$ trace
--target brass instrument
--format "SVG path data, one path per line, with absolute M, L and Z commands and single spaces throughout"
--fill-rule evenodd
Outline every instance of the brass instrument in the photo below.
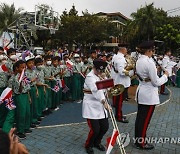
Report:
M 124 89 L 125 89 L 123 85 L 122 84 L 118 84 L 118 85 L 113 86 L 115 87 L 110 88 L 109 92 L 111 95 L 112 96 L 117 96 L 123 93 Z
M 136 62 L 135 61 L 131 56 L 128 56 L 126 59 L 127 63 L 127 67 L 126 65 L 125 70 L 129 71 L 135 69 Z
M 129 71 L 131 70 L 135 70 L 136 65 L 136 61 L 133 57 L 129 56 L 126 57 L 127 65 L 125 68 L 124 72 L 126 76 L 129 76 Z M 131 80 L 137 77 L 138 76 L 134 75 L 132 77 L 131 75 Z
M 117 96 L 123 93 L 124 89 L 125 89 L 123 85 L 122 84 L 118 84 L 118 85 L 113 86 L 115 87 L 110 88 L 110 90 L 108 90 L 109 97 L 110 96 Z M 102 73 L 102 75 L 98 77 L 102 80 L 104 80 L 108 77 L 111 77 L 110 71 L 105 71 L 105 73 Z
M 126 154 L 125 148 L 123 144 L 121 139 L 121 135 L 117 124 L 116 119 L 114 115 L 113 111 L 110 106 L 109 104 L 110 104 L 108 92 L 108 90 L 105 90 L 104 94 L 105 96 L 105 100 L 108 105 L 108 108 L 107 109 L 109 112 L 110 117 L 112 121 L 113 128 L 118 131 L 119 135 L 117 137 L 117 143 L 119 147 L 120 151 L 121 154 Z M 115 87 L 110 88 L 110 91 L 109 91 L 112 96 L 116 96 L 120 94 L 124 91 L 124 86 L 119 84 L 120 85 L 113 86 Z M 99 75 L 98 78 L 99 76 L 100 80 L 105 80 L 104 75 L 103 77 Z

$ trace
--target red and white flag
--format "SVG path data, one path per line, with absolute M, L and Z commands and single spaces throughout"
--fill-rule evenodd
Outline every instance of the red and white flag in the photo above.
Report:
M 16 108 L 16 105 L 15 107 L 14 102 L 12 98 L 12 93 L 13 93 L 11 88 L 7 87 L 2 93 L 0 97 L 0 104 L 5 103 L 7 108 L 10 110 L 12 110 Z
M 55 88 L 52 88 L 53 91 L 57 93 L 60 89 L 57 83 L 54 87 Z
M 110 153 L 112 150 L 116 142 L 117 138 L 119 134 L 119 132 L 115 129 L 114 128 L 112 136 L 108 138 L 107 139 L 107 148 L 108 146 L 106 153 L 106 154 L 110 154 Z
M 0 73 L 3 72 L 8 72 L 8 69 L 5 64 L 4 64 L 0 66 Z
M 0 104 L 4 102 L 4 100 L 9 98 L 12 97 L 12 89 L 8 87 L 1 93 L 0 100 Z
M 73 63 L 69 60 L 66 61 L 66 66 L 69 71 L 72 72 L 73 72 Z
M 65 88 L 65 83 L 64 79 L 60 79 L 59 82 L 60 89 L 61 88 Z
M 25 73 L 25 69 L 24 68 L 20 75 L 18 79 L 19 84 L 23 79 Z

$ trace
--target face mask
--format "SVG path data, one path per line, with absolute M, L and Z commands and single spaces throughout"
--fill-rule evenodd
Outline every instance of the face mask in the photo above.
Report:
M 52 63 L 52 61 L 47 61 L 46 63 L 49 67 Z
M 80 58 L 75 58 L 76 63 L 77 62 L 80 62 Z
M 2 55 L 0 55 L 0 60 L 3 60 L 5 57 Z
M 10 59 L 14 61 L 17 60 L 17 56 L 16 55 L 12 55 L 11 54 Z
M 6 64 L 7 61 L 6 60 L 2 60 L 1 64 L 2 62 L 2 64 Z

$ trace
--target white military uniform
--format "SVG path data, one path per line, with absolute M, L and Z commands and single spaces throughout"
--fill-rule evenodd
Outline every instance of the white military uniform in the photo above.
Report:
M 169 76 L 172 76 L 172 65 L 171 67 L 170 62 L 171 62 L 169 56 L 165 55 L 162 61 L 162 66 L 167 72 L 168 70 Z
M 157 70 L 155 64 L 152 60 L 152 59 L 147 56 L 143 55 L 138 59 L 138 60 L 136 64 L 136 71 L 138 75 L 139 76 L 143 79 L 147 79 L 148 78 L 152 81 L 147 82 L 143 81 L 140 81 L 140 83 L 137 89 L 136 94 L 136 102 L 137 100 L 138 104 L 151 105 L 155 105 L 160 103 L 159 98 L 158 90 L 158 86 L 160 86 L 167 82 L 168 80 L 167 76 L 165 75 L 163 75 L 160 79 L 157 74 Z
M 98 90 L 96 86 L 96 82 L 101 80 L 99 78 L 99 77 L 95 75 L 93 69 L 86 77 L 84 85 L 84 89 L 90 90 L 93 93 L 91 94 L 84 93 L 83 103 L 82 108 L 82 114 L 83 118 L 90 119 L 103 119 L 108 117 L 107 111 L 104 107 L 102 103 L 101 104 L 102 99 L 105 99 L 104 91 L 102 90 Z
M 131 81 L 130 77 L 125 75 L 125 73 L 123 72 L 127 64 L 127 62 L 123 54 L 119 52 L 118 54 L 113 56 L 112 63 L 112 64 L 114 67 L 113 69 L 112 67 L 111 74 L 112 78 L 114 79 L 114 83 L 115 85 L 120 84 L 124 85 L 125 88 L 130 87 Z M 115 67 L 115 71 L 116 69 L 118 73 L 117 74 L 114 70 Z

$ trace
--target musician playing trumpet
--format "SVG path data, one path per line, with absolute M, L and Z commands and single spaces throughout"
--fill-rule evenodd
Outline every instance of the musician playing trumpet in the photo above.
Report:
M 84 85 L 84 91 L 83 89 L 84 94 L 82 110 L 82 116 L 87 119 L 88 127 L 89 125 L 90 131 L 88 137 L 85 144 L 86 152 L 89 154 L 93 154 L 93 147 L 95 147 L 101 151 L 105 151 L 105 147 L 101 144 L 101 141 L 103 137 L 108 130 L 109 126 L 108 119 L 108 113 L 106 109 L 111 109 L 111 108 L 107 102 L 105 101 L 106 97 L 105 98 L 104 90 L 98 90 L 96 86 L 96 82 L 101 80 L 101 76 L 106 68 L 107 64 L 106 62 L 100 59 L 95 59 L 93 62 L 93 68 L 89 74 L 86 77 Z

